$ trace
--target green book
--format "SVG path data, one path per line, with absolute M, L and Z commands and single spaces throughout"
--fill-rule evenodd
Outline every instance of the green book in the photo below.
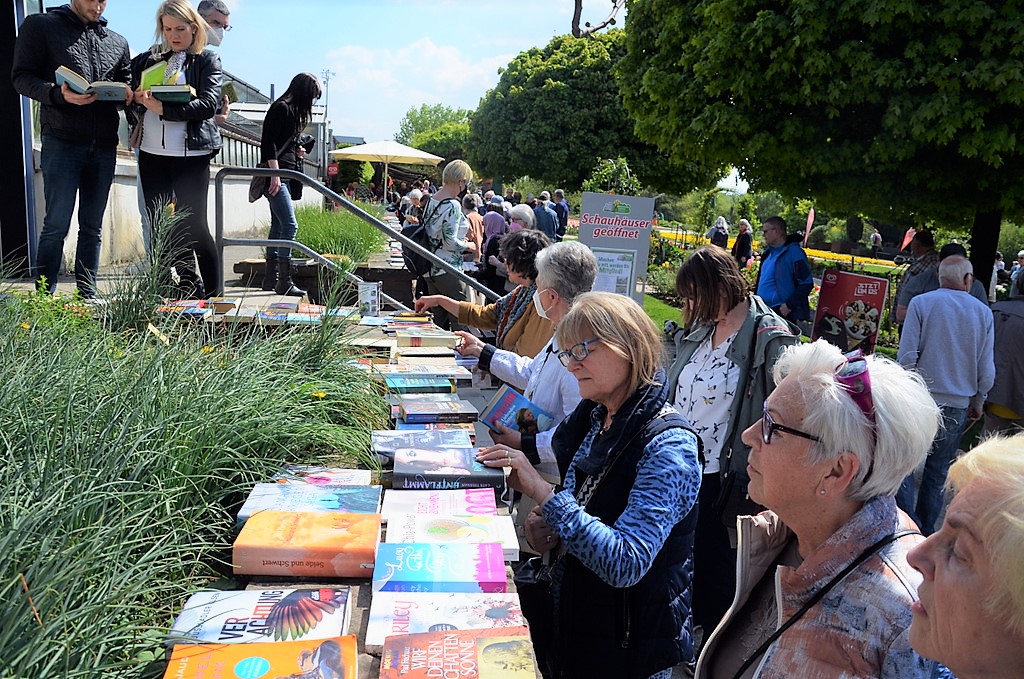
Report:
M 166 60 L 161 60 L 152 66 L 144 70 L 141 75 L 140 89 L 145 90 L 149 90 L 155 85 L 164 85 L 164 74 L 167 64 Z

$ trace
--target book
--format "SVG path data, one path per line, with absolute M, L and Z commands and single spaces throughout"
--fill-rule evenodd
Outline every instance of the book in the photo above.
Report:
M 535 434 L 550 429 L 554 423 L 554 417 L 505 383 L 494 395 L 489 401 L 480 415 L 480 421 L 488 426 L 491 430 L 497 431 L 497 422 L 506 428 L 525 433 Z
M 167 64 L 166 60 L 162 60 L 143 70 L 140 77 L 140 84 L 139 88 L 143 90 L 149 90 L 155 85 L 161 85 L 165 83 L 164 78 Z
M 443 347 L 404 347 L 395 351 L 395 361 L 399 365 L 444 366 L 456 366 L 456 354 L 453 350 Z
M 208 300 L 208 304 L 212 305 L 215 314 L 223 314 L 233 309 L 240 307 L 242 302 L 241 298 L 231 297 L 213 297 Z
M 125 103 L 128 88 L 127 83 L 107 81 L 98 81 L 90 82 L 83 76 L 72 69 L 62 65 L 55 70 L 55 81 L 58 86 L 66 83 L 71 90 L 79 94 L 96 94 L 96 101 L 112 101 Z
M 402 417 L 402 407 L 403 403 L 434 403 L 445 402 L 456 403 L 461 400 L 457 394 L 449 393 L 399 394 L 387 393 L 385 397 L 390 407 L 390 415 L 393 420 Z
M 378 592 L 372 596 L 364 645 L 375 648 L 384 645 L 386 637 L 392 636 L 433 631 L 502 628 L 512 626 L 522 627 L 527 624 L 523 615 L 518 595 L 514 593 L 447 593 L 443 594 L 421 593 L 410 594 L 393 592 Z
M 413 393 L 455 393 L 455 387 L 451 380 L 444 378 L 420 377 L 409 377 L 401 375 L 385 375 L 385 385 L 389 391 L 400 394 Z
M 299 512 L 263 511 L 250 516 L 234 541 L 232 561 L 235 574 L 330 577 L 364 577 L 373 570 L 377 546 L 380 540 L 380 516 L 376 514 L 354 514 Z
M 221 89 L 222 95 L 228 99 L 229 103 L 236 103 L 238 100 L 237 90 L 233 81 L 227 81 L 222 83 Z
M 379 679 L 424 679 L 443 676 L 447 679 L 533 679 L 540 675 L 536 667 L 536 660 L 528 628 L 520 626 L 485 629 L 446 630 L 391 636 L 385 640 L 380 663 Z
M 297 312 L 287 312 L 286 324 L 292 326 L 303 326 L 318 325 L 321 323 L 322 317 L 318 314 L 313 314 Z
M 470 423 L 476 421 L 479 411 L 473 404 L 465 400 L 445 401 L 432 402 L 414 401 L 402 402 L 400 410 L 403 420 L 408 423 L 440 422 L 455 423 Z
M 500 544 L 506 561 L 517 561 L 519 557 L 519 542 L 514 524 L 511 516 L 489 516 L 485 515 L 469 516 L 458 516 L 407 514 L 396 514 L 389 517 L 384 542 L 448 544 L 467 544 L 483 542 L 494 542 Z
M 470 387 L 472 383 L 472 373 L 468 369 L 454 364 L 450 365 L 407 363 L 403 364 L 378 364 L 372 366 L 377 372 L 387 378 L 396 376 L 400 377 L 438 379 L 447 379 L 452 381 L 456 388 L 463 387 Z M 401 353 L 400 348 L 395 354 Z
M 435 490 L 487 487 L 500 489 L 504 487 L 504 471 L 500 468 L 487 467 L 476 460 L 476 448 L 450 449 L 401 448 L 396 450 L 392 482 L 393 488 L 400 489 Z
M 399 347 L 421 347 L 426 346 L 455 348 L 457 341 L 457 337 L 454 333 L 436 328 L 398 328 L 395 332 L 395 338 Z
M 492 488 L 468 488 L 451 490 L 399 490 L 391 489 L 385 491 L 381 511 L 382 521 L 387 522 L 391 516 L 398 514 L 440 515 L 455 516 L 496 516 L 498 512 L 494 493 Z
M 342 486 L 326 486 L 307 484 L 256 483 L 237 515 L 237 525 L 243 524 L 255 513 L 268 510 L 287 512 L 318 512 L 372 514 L 379 514 L 382 490 L 381 486 L 358 486 L 354 485 Z
M 465 431 L 469 434 L 474 445 L 476 440 L 475 431 L 475 424 L 463 422 L 462 423 L 434 422 L 417 423 L 407 422 L 400 418 L 395 421 L 395 430 L 410 431 L 416 430 L 420 431 L 440 429 L 456 429 Z
M 196 90 L 192 86 L 185 84 L 163 84 L 159 85 L 154 85 L 150 88 L 154 98 L 166 103 L 188 103 L 197 96 Z
M 374 452 L 393 458 L 395 451 L 399 448 L 419 447 L 424 448 L 470 448 L 473 444 L 469 436 L 465 431 L 456 430 L 412 431 L 388 430 L 376 430 L 371 432 L 371 447 Z
M 351 635 L 324 639 L 306 639 L 265 644 L 179 644 L 174 647 L 164 675 L 164 679 L 204 679 L 223 678 L 242 679 L 299 677 L 341 679 L 358 679 L 358 657 L 356 637 Z
M 283 469 L 274 476 L 273 480 L 278 483 L 305 483 L 319 486 L 342 485 L 369 486 L 372 481 L 372 474 L 370 470 L 364 469 L 353 469 L 330 467 L 308 464 L 286 464 Z
M 246 643 L 328 638 L 347 635 L 354 603 L 350 598 L 350 588 L 344 585 L 330 588 L 241 590 L 197 592 L 190 597 L 168 633 L 168 641 L 172 643 Z
M 381 281 L 362 281 L 357 284 L 357 295 L 359 312 L 363 317 L 379 316 L 382 287 Z
M 461 592 L 482 593 L 505 592 L 507 588 L 507 575 L 501 547 L 498 543 L 442 544 L 381 543 L 371 583 L 372 592 Z
M 260 310 L 255 317 L 256 323 L 262 326 L 277 326 L 284 325 L 287 321 L 287 313 Z
M 298 312 L 299 302 L 292 300 L 281 300 L 267 303 L 262 310 L 277 313 L 294 313 Z
M 248 307 L 243 308 L 237 308 L 226 311 L 221 317 L 222 322 L 227 323 L 245 323 L 249 324 L 254 323 L 259 312 L 256 308 Z
M 213 308 L 197 306 L 185 306 L 169 304 L 156 307 L 154 311 L 157 315 L 168 316 L 173 316 L 179 318 L 195 320 L 205 320 L 209 318 L 213 315 Z

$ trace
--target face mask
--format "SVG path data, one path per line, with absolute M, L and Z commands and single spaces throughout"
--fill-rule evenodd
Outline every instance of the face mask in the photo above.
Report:
M 225 32 L 223 28 L 210 27 L 210 28 L 207 32 L 207 40 L 209 45 L 214 46 L 219 46 L 221 43 Z
M 532 299 L 534 305 L 538 316 L 544 319 L 549 319 L 547 312 L 543 307 L 542 303 L 540 300 L 540 293 L 549 288 L 545 288 L 544 290 L 538 290 L 534 292 Z

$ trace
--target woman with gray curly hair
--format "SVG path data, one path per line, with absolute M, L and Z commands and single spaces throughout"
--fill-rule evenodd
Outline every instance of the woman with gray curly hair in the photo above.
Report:
M 921 377 L 882 357 L 843 353 L 822 340 L 786 349 L 774 367 L 778 385 L 765 402 L 762 420 L 745 430 L 742 440 L 751 447 L 747 465 L 750 498 L 769 509 L 753 517 L 738 517 L 737 587 L 733 603 L 701 652 L 696 677 L 930 677 L 935 665 L 911 650 L 908 638 L 910 607 L 922 578 L 907 563 L 907 552 L 923 540 L 912 520 L 896 507 L 894 496 L 903 478 L 925 458 L 940 422 L 940 414 Z
M 520 203 L 512 207 L 509 212 L 509 221 L 517 223 L 523 228 L 528 229 L 536 229 L 536 218 L 534 212 L 528 205 Z

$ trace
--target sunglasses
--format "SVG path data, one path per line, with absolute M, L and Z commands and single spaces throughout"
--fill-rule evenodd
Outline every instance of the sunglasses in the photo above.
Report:
M 761 424 L 763 444 L 770 445 L 775 432 L 779 431 L 797 436 L 817 442 L 820 442 L 819 437 L 788 426 L 782 425 L 774 421 L 767 408 L 767 401 L 764 401 L 763 414 Z
M 873 449 L 877 439 L 877 429 L 874 406 L 871 394 L 871 384 L 866 358 L 859 349 L 844 355 L 844 362 L 835 369 L 834 377 L 838 384 L 844 387 L 860 410 L 871 424 Z M 874 455 L 872 454 L 867 472 L 864 477 L 864 482 L 872 475 L 874 464 Z
M 589 356 L 591 352 L 588 346 L 600 340 L 595 338 L 575 345 L 564 351 L 559 352 L 557 356 L 560 361 L 565 367 L 569 367 L 571 358 L 580 363 Z

